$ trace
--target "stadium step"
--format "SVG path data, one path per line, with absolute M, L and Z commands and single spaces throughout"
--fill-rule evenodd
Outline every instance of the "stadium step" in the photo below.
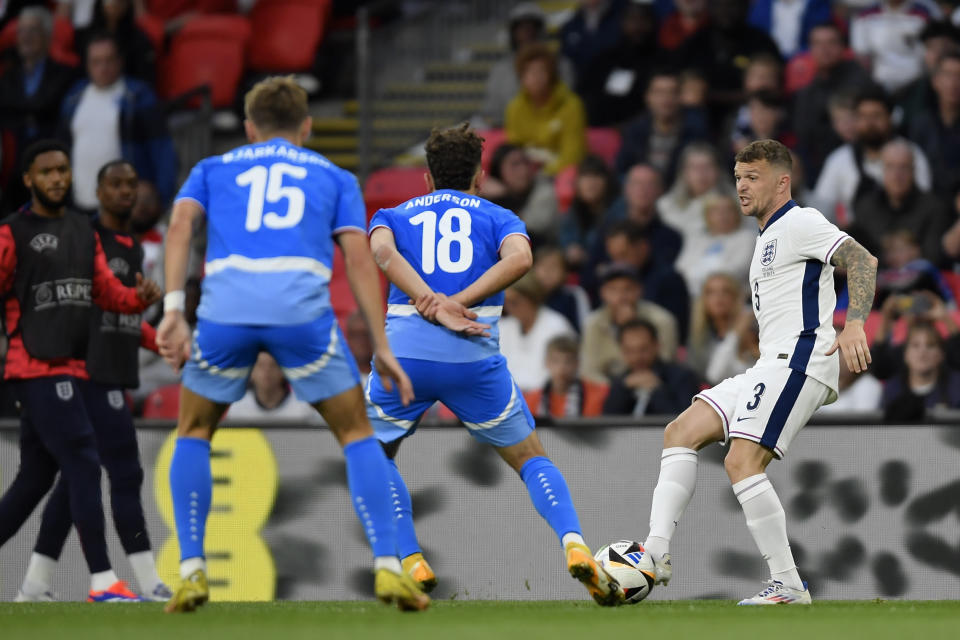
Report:
M 404 98 L 402 97 L 445 99 L 452 97 L 459 99 L 465 99 L 469 98 L 482 99 L 485 91 L 484 81 L 465 82 L 440 82 L 418 83 L 399 83 L 388 86 L 384 94 L 384 98 Z
M 472 45 L 468 48 L 471 60 L 478 62 L 482 61 L 491 62 L 495 62 L 508 54 L 508 48 L 503 44 L 495 42 L 485 42 Z
M 426 80 L 430 82 L 439 81 L 462 81 L 467 80 L 485 82 L 490 70 L 491 63 L 487 61 L 475 61 L 466 63 L 446 62 L 437 62 L 429 63 L 425 69 Z
M 476 100 L 456 100 L 430 101 L 428 106 L 419 100 L 382 100 L 374 103 L 373 110 L 375 116 L 397 117 L 406 115 L 415 116 L 422 116 L 426 110 L 432 113 L 469 114 L 477 112 L 481 106 L 481 102 Z M 344 114 L 350 116 L 359 116 L 359 102 L 354 99 L 345 103 L 344 108 Z

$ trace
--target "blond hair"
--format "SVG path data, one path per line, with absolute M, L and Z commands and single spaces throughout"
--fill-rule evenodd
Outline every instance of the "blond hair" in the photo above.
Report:
M 292 132 L 298 129 L 308 115 L 307 92 L 294 81 L 293 76 L 273 76 L 258 82 L 246 95 L 244 101 L 245 116 L 262 132 Z

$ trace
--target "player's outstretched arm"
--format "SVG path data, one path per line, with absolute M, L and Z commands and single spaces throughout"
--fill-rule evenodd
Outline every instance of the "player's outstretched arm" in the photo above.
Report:
M 423 316 L 430 321 L 438 323 L 453 331 L 462 332 L 468 335 L 490 335 L 485 331 L 491 326 L 473 321 L 478 317 L 461 304 L 440 293 L 434 292 L 418 273 L 400 253 L 397 249 L 393 232 L 385 227 L 377 227 L 370 236 L 370 245 L 375 261 L 388 279 L 412 300 L 428 302 L 434 311 L 430 316 Z
M 194 200 L 183 199 L 176 202 L 167 233 L 165 251 L 164 266 L 166 293 L 164 300 L 164 316 L 158 328 L 156 338 L 160 353 L 169 364 L 177 371 L 189 357 L 190 339 L 190 329 L 184 317 L 185 296 L 184 289 L 194 222 L 204 214 L 203 208 Z
M 466 288 L 452 297 L 457 301 L 468 307 L 472 306 L 503 290 L 524 275 L 532 267 L 533 259 L 529 240 L 523 235 L 515 234 L 509 236 L 504 240 L 500 249 L 500 260 Z
M 872 359 L 864 330 L 864 324 L 870 312 L 874 300 L 878 260 L 861 245 L 849 236 L 835 251 L 830 261 L 833 266 L 846 269 L 849 300 L 844 328 L 827 354 L 831 355 L 839 348 L 850 370 L 856 373 L 865 371 Z

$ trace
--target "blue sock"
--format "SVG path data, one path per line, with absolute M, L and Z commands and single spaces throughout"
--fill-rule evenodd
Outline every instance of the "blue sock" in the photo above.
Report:
M 397 553 L 396 530 L 392 509 L 392 502 L 389 484 L 391 476 L 386 457 L 379 442 L 372 436 L 365 439 L 352 442 L 344 447 L 348 483 L 354 507 L 361 522 L 375 557 L 395 557 Z
M 529 459 L 521 469 L 521 475 L 536 509 L 561 540 L 566 533 L 581 533 L 580 524 L 565 479 L 559 470 L 548 458 L 540 456 Z
M 181 437 L 177 439 L 170 469 L 170 485 L 177 533 L 182 561 L 189 558 L 204 557 L 203 545 L 207 518 L 210 510 L 212 490 L 212 478 L 210 460 L 210 442 L 204 439 L 185 437 Z
M 392 505 L 397 537 L 397 552 L 401 559 L 421 551 L 417 538 L 413 521 L 411 497 L 395 461 L 388 459 L 389 469 L 391 477 L 390 482 Z

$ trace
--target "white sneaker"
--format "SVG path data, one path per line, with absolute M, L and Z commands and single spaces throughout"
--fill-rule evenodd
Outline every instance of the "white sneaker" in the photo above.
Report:
M 767 605 L 794 604 L 807 605 L 812 604 L 812 599 L 806 582 L 803 582 L 804 589 L 802 591 L 785 586 L 781 581 L 771 580 L 765 584 L 769 585 L 756 595 L 752 597 L 740 601 L 737 605 Z
M 51 591 L 45 591 L 38 594 L 27 594 L 22 589 L 18 589 L 14 602 L 18 603 L 31 602 L 55 602 L 57 599 Z
M 672 577 L 672 570 L 671 555 L 666 553 L 659 558 L 655 558 L 652 553 L 645 556 L 650 559 L 650 563 L 655 576 L 654 584 L 661 584 L 667 586 Z
M 173 592 L 165 583 L 161 582 L 154 586 L 153 590 L 148 593 L 141 594 L 141 598 L 145 601 L 152 602 L 168 602 L 173 596 Z

